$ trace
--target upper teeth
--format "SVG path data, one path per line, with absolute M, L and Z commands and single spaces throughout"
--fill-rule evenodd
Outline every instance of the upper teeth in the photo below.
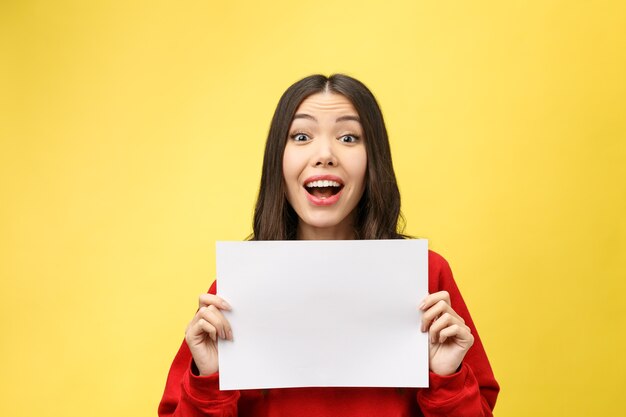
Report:
M 316 180 L 318 181 L 313 181 L 306 184 L 307 187 L 340 187 L 339 183 L 335 181 L 321 180 Z

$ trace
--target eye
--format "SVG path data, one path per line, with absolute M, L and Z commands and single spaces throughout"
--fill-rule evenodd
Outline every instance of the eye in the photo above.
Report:
M 290 136 L 292 140 L 293 140 L 296 142 L 305 142 L 309 140 L 309 138 L 307 134 L 301 133 L 295 133 Z
M 347 134 L 349 135 L 345 135 L 339 138 L 339 142 L 340 141 L 344 143 L 354 143 L 358 141 L 360 139 L 359 136 L 355 135 Z

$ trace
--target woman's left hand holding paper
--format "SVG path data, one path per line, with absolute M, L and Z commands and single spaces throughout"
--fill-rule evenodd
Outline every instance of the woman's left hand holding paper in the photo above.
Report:
M 431 371 L 442 376 L 453 374 L 458 370 L 467 352 L 474 342 L 474 338 L 469 327 L 465 323 L 464 319 L 455 312 L 451 305 L 449 293 L 444 290 L 427 296 L 419 307 L 423 312 L 421 330 L 429 332 L 429 366 Z

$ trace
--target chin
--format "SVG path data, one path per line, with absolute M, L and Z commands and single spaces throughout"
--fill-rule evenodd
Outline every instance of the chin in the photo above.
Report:
M 324 216 L 305 216 L 300 219 L 300 221 L 312 227 L 319 228 L 328 228 L 336 226 L 342 221 L 332 216 L 322 215 Z
M 306 224 L 311 227 L 319 229 L 333 228 L 339 226 L 347 221 L 347 216 L 341 216 L 336 213 L 312 213 L 304 216 L 300 216 L 300 221 Z

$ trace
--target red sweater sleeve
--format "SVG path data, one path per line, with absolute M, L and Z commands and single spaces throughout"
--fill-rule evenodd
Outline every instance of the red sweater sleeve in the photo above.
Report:
M 429 251 L 429 293 L 445 290 L 449 292 L 453 309 L 462 317 L 470 328 L 475 339 L 474 343 L 466 355 L 459 371 L 453 375 L 445 376 L 430 373 L 430 388 L 418 390 L 417 399 L 421 409 L 425 417 L 491 417 L 499 390 L 499 386 L 495 379 L 480 338 L 464 301 L 453 278 L 451 270 L 444 258 L 434 252 Z
M 219 373 L 207 376 L 196 376 L 191 372 L 192 356 L 187 344 L 184 340 L 171 366 L 163 396 L 158 408 L 158 417 L 198 417 L 202 416 L 219 417 L 232 417 L 237 416 L 237 402 L 240 395 L 239 391 L 219 391 Z M 216 294 L 215 282 L 210 288 L 209 293 Z

